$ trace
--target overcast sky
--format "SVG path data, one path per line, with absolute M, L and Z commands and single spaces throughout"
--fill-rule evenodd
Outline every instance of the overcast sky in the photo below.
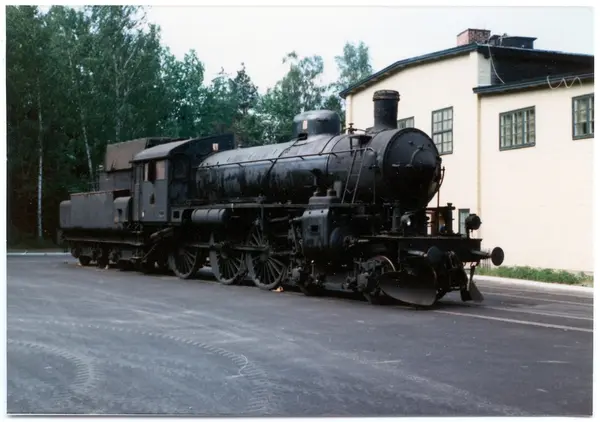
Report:
M 321 54 L 325 63 L 325 76 L 327 83 L 336 77 L 335 55 L 341 54 L 345 41 L 364 41 L 370 49 L 373 67 L 376 71 L 398 60 L 455 46 L 457 34 L 467 28 L 489 29 L 493 33 L 537 37 L 535 48 L 593 54 L 593 9 L 583 7 L 403 7 L 280 7 L 183 7 L 150 6 L 148 10 L 148 19 L 162 27 L 162 40 L 180 58 L 190 49 L 195 49 L 206 70 L 205 80 L 210 80 L 223 67 L 227 73 L 234 74 L 243 61 L 252 79 L 262 93 L 285 74 L 286 68 L 280 60 L 293 49 L 300 55 Z

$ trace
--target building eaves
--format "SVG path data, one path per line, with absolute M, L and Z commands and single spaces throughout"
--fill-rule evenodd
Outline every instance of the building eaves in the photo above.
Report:
M 499 54 L 503 56 L 519 57 L 524 59 L 536 57 L 550 57 L 558 59 L 579 60 L 586 62 L 591 60 L 593 64 L 594 56 L 590 55 L 549 50 L 531 49 L 502 46 L 491 46 L 487 44 L 472 43 L 461 46 L 435 52 L 398 61 L 387 67 L 361 80 L 340 92 L 340 97 L 345 99 L 349 95 L 360 91 L 377 82 L 410 66 L 419 65 L 438 60 L 442 60 L 475 51 L 482 53 L 486 58 L 491 52 L 495 57 Z
M 564 85 L 571 86 L 580 82 L 582 83 L 594 80 L 594 73 L 588 73 L 584 74 L 570 74 L 549 76 L 544 78 L 539 78 L 510 83 L 481 86 L 473 88 L 473 92 L 481 96 L 505 94 L 535 89 L 546 88 L 557 88 Z
M 387 67 L 359 81 L 353 85 L 340 92 L 340 97 L 345 98 L 350 94 L 352 94 L 369 86 L 393 74 L 406 67 L 443 59 L 449 58 L 454 56 L 468 53 L 477 49 L 478 45 L 479 44 L 474 43 L 439 51 L 398 61 Z

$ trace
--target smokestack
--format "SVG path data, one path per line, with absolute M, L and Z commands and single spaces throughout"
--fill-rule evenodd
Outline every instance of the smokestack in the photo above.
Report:
M 374 105 L 374 123 L 373 130 L 378 130 L 397 129 L 398 102 L 400 97 L 398 91 L 392 90 L 380 90 L 375 92 L 373 97 Z

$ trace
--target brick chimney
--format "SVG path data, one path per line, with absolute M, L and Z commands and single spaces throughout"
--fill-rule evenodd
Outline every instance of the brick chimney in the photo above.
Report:
M 465 45 L 477 42 L 478 43 L 486 43 L 489 38 L 492 32 L 488 30 L 478 29 L 466 29 L 466 30 L 457 35 L 457 46 Z

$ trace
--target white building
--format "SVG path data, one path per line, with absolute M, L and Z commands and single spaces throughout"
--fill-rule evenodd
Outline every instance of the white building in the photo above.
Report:
M 502 246 L 506 254 L 505 264 L 593 272 L 592 211 L 594 60 L 593 56 L 533 49 L 533 38 L 490 36 L 489 31 L 469 29 L 458 35 L 458 47 L 397 62 L 342 92 L 346 102 L 346 122 L 365 129 L 373 124 L 373 92 L 382 89 L 392 89 L 400 92 L 398 112 L 399 126 L 413 126 L 423 130 L 433 137 L 441 153 L 446 171 L 439 203 L 452 202 L 456 207 L 454 230 L 463 230 L 462 220 L 470 211 L 479 214 L 483 223 L 476 235 L 484 238 L 484 247 Z

